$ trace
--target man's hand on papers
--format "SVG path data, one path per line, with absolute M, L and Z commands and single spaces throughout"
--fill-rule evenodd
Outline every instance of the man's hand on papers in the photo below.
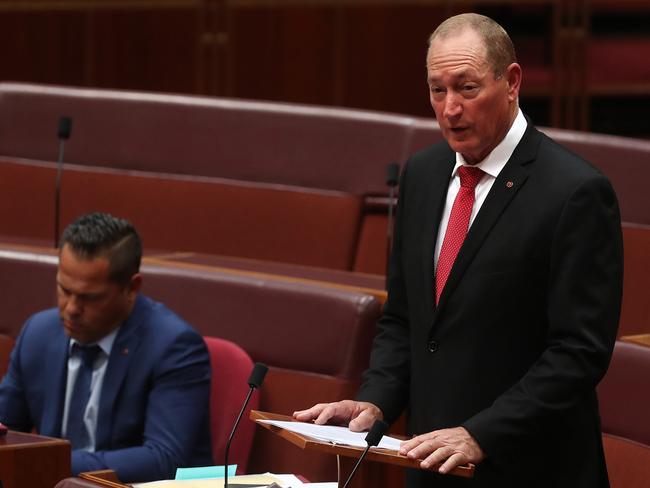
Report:
M 456 467 L 469 463 L 477 464 L 485 458 L 485 454 L 480 446 L 464 427 L 460 427 L 443 429 L 421 435 L 402 443 L 399 453 L 413 459 L 422 459 L 420 466 L 424 469 L 431 469 L 442 464 L 437 470 L 444 475 Z
M 350 400 L 344 400 L 339 402 L 318 404 L 306 410 L 293 412 L 293 417 L 297 420 L 305 422 L 312 421 L 319 425 L 326 424 L 347 425 L 351 431 L 360 432 L 369 430 L 376 420 L 383 420 L 383 414 L 377 406 L 368 402 L 361 402 Z

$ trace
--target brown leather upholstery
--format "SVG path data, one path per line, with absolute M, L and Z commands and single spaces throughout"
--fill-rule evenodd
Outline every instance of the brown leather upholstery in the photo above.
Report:
M 122 169 L 216 177 L 337 190 L 354 194 L 385 193 L 384 167 L 390 162 L 405 160 L 409 132 L 413 119 L 409 117 L 352 110 L 214 98 L 72 88 L 14 83 L 0 83 L 0 155 L 48 161 L 56 160 L 58 147 L 55 136 L 59 117 L 65 114 L 74 117 L 72 136 L 66 145 L 66 162 Z
M 650 408 L 650 348 L 625 342 L 617 341 L 611 363 L 608 372 L 598 387 L 605 454 L 611 487 L 616 488 L 636 488 L 646 487 L 650 478 L 650 424 L 647 419 Z
M 380 312 L 379 300 L 367 294 L 311 284 L 244 275 L 234 272 L 213 271 L 205 269 L 185 269 L 174 266 L 143 265 L 144 293 L 165 303 L 195 326 L 202 335 L 213 335 L 236 342 L 248 352 L 254 361 L 262 361 L 272 366 L 333 376 L 344 379 L 358 379 L 362 371 L 367 367 L 371 340 L 374 334 L 374 324 Z
M 555 129 L 544 129 L 545 133 L 584 158 L 602 171 L 611 181 L 617 195 L 621 209 L 622 221 L 639 224 L 650 224 L 650 209 L 647 188 L 644 184 L 650 177 L 650 141 L 639 140 L 621 137 Z
M 650 226 L 646 226 L 630 224 L 623 224 L 624 255 L 624 287 L 622 308 L 618 336 L 631 335 L 650 332 L 650 302 L 648 292 L 650 288 Z
M 3 291 L 0 295 L 0 307 L 3 311 L 0 321 L 0 379 L 6 373 L 10 355 L 15 339 L 18 335 L 26 319 L 38 310 L 51 307 L 56 304 L 55 280 L 57 257 L 49 252 L 31 251 L 18 247 L 3 245 L 0 248 L 0 287 Z
M 0 160 L 0 235 L 3 242 L 13 241 L 37 245 L 54 245 L 54 226 L 55 170 L 53 164 L 25 163 L 18 161 L 8 161 Z
M 603 434 L 603 440 L 608 474 L 611 488 L 646 488 L 650 479 L 650 446 L 646 445 L 623 438 L 607 434 Z
M 132 220 L 139 230 L 148 249 L 183 250 L 245 257 L 337 269 L 352 269 L 361 214 L 362 198 L 340 192 L 199 177 L 143 173 L 66 165 L 62 179 L 61 216 L 61 229 L 81 214 L 97 210 L 106 211 Z M 54 232 L 53 191 L 39 191 L 54 185 L 54 163 L 0 163 L 0 179 L 10 185 L 5 193 L 0 192 L 0 208 L 7 208 L 6 219 L 0 221 L 0 236 L 23 237 L 29 243 L 52 243 Z M 27 193 L 24 188 L 34 188 Z
M 412 154 L 438 142 L 442 141 L 443 137 L 439 127 L 439 125 L 435 119 L 425 118 L 419 118 L 414 121 L 413 130 L 409 144 L 408 153 Z
M 650 411 L 650 348 L 617 340 L 611 363 L 608 371 L 598 388 L 603 432 L 635 441 L 650 446 L 650 423 L 647 418 Z
M 25 320 L 34 313 L 39 310 L 56 306 L 56 268 L 58 259 L 54 251 L 29 250 L 19 247 L 4 245 L 0 247 L 0 289 L 4 290 L 0 295 L 0 308 L 3 312 L 0 321 L 0 333 L 16 338 Z
M 8 335 L 4 334 L 0 334 L 0 378 L 2 378 L 6 373 L 8 369 L 8 365 L 11 352 L 14 346 L 15 342 L 14 338 Z
M 148 249 L 186 250 L 253 258 L 338 269 L 350 269 L 353 261 L 361 209 L 361 199 L 352 195 L 329 191 L 207 178 L 144 174 L 128 174 L 122 171 L 81 168 L 66 169 L 62 189 L 62 223 L 67 223 L 83 213 L 94 210 L 106 211 L 130 219 L 139 230 Z
M 174 253 L 153 253 L 148 255 L 148 262 L 177 263 L 189 266 L 217 268 L 223 271 L 236 270 L 248 273 L 252 275 L 264 275 L 269 274 L 279 277 L 284 277 L 288 280 L 293 281 L 307 282 L 316 281 L 320 284 L 336 287 L 351 288 L 373 295 L 383 303 L 386 299 L 385 282 L 385 276 L 377 274 L 361 273 L 308 266 L 304 266 L 252 259 L 188 252 L 176 252 Z

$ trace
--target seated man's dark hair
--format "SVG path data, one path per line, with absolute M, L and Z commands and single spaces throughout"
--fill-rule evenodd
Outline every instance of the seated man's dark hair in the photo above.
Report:
M 64 231 L 61 238 L 60 250 L 67 244 L 78 258 L 90 260 L 99 257 L 106 257 L 109 262 L 109 278 L 114 281 L 125 285 L 130 281 L 131 277 L 139 271 L 142 254 L 142 245 L 141 240 L 134 226 L 127 220 L 114 217 L 110 214 L 96 212 L 83 215 L 70 224 Z

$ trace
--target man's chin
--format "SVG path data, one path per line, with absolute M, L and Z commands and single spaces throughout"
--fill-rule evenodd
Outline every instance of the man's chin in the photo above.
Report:
M 81 343 L 86 343 L 87 339 L 82 329 L 79 325 L 75 324 L 71 324 L 71 323 L 63 319 L 63 324 L 64 332 L 67 336 Z

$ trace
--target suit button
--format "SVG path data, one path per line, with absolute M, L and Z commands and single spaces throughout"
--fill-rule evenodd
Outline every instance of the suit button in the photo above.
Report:
M 436 341 L 432 340 L 427 343 L 428 351 L 432 353 L 433 353 L 437 352 L 438 348 L 438 344 Z

